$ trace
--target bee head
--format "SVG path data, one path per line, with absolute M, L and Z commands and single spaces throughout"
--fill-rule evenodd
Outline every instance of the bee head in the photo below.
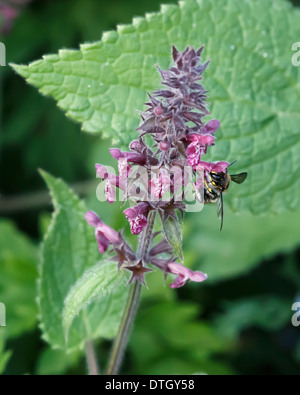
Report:
M 228 188 L 230 183 L 230 175 L 226 172 L 210 172 L 211 181 L 212 185 L 219 189 L 221 192 L 225 192 Z

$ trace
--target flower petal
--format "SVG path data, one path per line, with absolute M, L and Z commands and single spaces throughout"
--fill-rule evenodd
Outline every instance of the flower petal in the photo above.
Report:
M 219 129 L 220 125 L 220 121 L 216 119 L 209 121 L 208 123 L 201 128 L 201 132 L 204 133 L 214 133 Z
M 116 245 L 118 245 L 120 242 L 120 238 L 119 233 L 112 228 L 106 224 L 102 222 L 97 228 L 97 231 L 101 232 L 108 240 L 111 244 Z
M 85 218 L 89 225 L 90 225 L 96 228 L 102 222 L 99 217 L 96 213 L 92 211 L 88 211 L 85 215 Z
M 105 190 L 105 194 L 107 201 L 111 204 L 115 202 L 116 198 L 116 192 L 115 188 L 112 183 L 108 180 L 106 182 Z
M 170 286 L 172 288 L 177 288 L 181 287 L 185 284 L 187 280 L 189 280 L 197 282 L 202 282 L 206 280 L 207 279 L 207 275 L 199 271 L 193 271 L 182 265 L 176 262 L 172 262 L 168 264 L 168 272 L 172 273 L 173 274 L 177 274 L 178 276 Z
M 219 161 L 221 162 L 213 163 L 212 170 L 213 171 L 217 173 L 220 172 L 225 172 L 227 167 L 228 167 L 230 163 L 229 162 Z
M 124 158 L 124 154 L 120 149 L 114 148 L 110 148 L 112 149 L 109 149 L 111 154 L 114 159 L 119 160 L 120 158 Z
M 95 232 L 96 239 L 98 244 L 99 252 L 102 254 L 106 251 L 109 245 L 110 244 L 108 239 L 103 235 L 103 233 L 97 230 Z

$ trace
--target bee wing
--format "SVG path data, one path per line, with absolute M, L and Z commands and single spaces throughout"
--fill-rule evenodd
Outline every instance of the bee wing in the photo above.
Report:
M 218 217 L 221 221 L 220 231 L 222 230 L 223 226 L 223 219 L 224 215 L 223 204 L 223 194 L 221 193 L 217 203 L 217 211 Z
M 246 179 L 248 174 L 247 172 L 242 172 L 242 173 L 234 175 L 230 175 L 232 181 L 236 182 L 235 183 L 239 184 L 243 183 Z

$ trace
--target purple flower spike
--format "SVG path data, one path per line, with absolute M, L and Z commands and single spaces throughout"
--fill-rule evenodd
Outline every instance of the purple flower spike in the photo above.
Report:
M 95 229 L 95 235 L 98 245 L 99 251 L 101 254 L 106 251 L 109 245 L 118 246 L 120 243 L 120 237 L 118 233 L 100 220 L 99 216 L 94 212 L 90 211 L 86 213 L 85 217 L 89 225 L 93 226 Z
M 145 215 L 148 211 L 149 207 L 148 203 L 140 202 L 137 206 L 130 208 L 129 208 L 124 211 L 123 212 L 128 220 L 129 221 L 132 234 L 133 234 L 137 235 L 141 233 L 143 229 L 147 226 L 147 219 Z
M 179 288 L 185 285 L 186 281 L 189 280 L 196 282 L 202 282 L 206 280 L 207 279 L 207 275 L 199 271 L 193 271 L 182 265 L 176 262 L 172 262 L 167 265 L 168 271 L 170 273 L 178 275 L 174 282 L 170 284 L 171 289 L 172 288 Z
M 184 211 L 190 211 L 185 201 L 192 182 L 194 199 L 201 203 L 212 203 L 221 199 L 229 184 L 230 176 L 226 177 L 228 161 L 208 162 L 203 157 L 211 147 L 215 145 L 215 132 L 220 128 L 220 122 L 217 118 L 206 122 L 205 117 L 210 114 L 207 101 L 207 91 L 202 84 L 202 75 L 210 61 L 202 63 L 201 58 L 204 46 L 197 50 L 188 46 L 182 53 L 174 47 L 172 53 L 174 62 L 168 70 L 157 68 L 162 78 L 161 84 L 163 88 L 148 94 L 149 100 L 145 103 L 146 107 L 144 111 L 139 111 L 141 122 L 137 128 L 138 137 L 130 143 L 128 153 L 112 147 L 109 152 L 118 163 L 118 175 L 104 166 L 96 163 L 97 176 L 105 180 L 105 194 L 108 202 L 113 203 L 116 199 L 117 187 L 121 190 L 120 200 L 129 200 L 136 205 L 123 211 L 129 223 L 132 234 L 137 235 L 141 233 L 145 234 L 140 243 L 147 241 L 145 248 L 139 248 L 136 255 L 125 240 L 122 232 L 117 232 L 102 222 L 94 212 L 87 212 L 86 217 L 89 224 L 94 227 L 100 253 L 111 247 L 115 254 L 111 259 L 118 263 L 118 269 L 124 268 L 132 273 L 131 282 L 145 283 L 144 275 L 152 270 L 147 265 L 153 265 L 163 272 L 165 279 L 169 273 L 175 275 L 170 287 L 175 288 L 181 287 L 188 281 L 201 282 L 207 280 L 207 275 L 199 271 L 193 271 L 175 261 L 179 248 L 172 241 L 172 224 L 168 225 L 167 219 L 178 222 L 178 214 L 183 216 Z M 159 214 L 166 232 L 160 242 L 150 245 L 158 232 L 153 234 L 152 213 Z M 208 173 L 225 173 L 217 175 Z

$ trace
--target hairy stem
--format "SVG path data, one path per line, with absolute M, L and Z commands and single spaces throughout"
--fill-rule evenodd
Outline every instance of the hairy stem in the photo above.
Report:
M 118 371 L 123 358 L 129 335 L 130 329 L 136 313 L 138 305 L 141 288 L 141 284 L 137 281 L 130 286 L 130 288 L 128 297 L 117 336 L 115 339 L 106 374 L 109 375 L 117 375 Z
M 141 282 L 135 281 L 130 287 L 128 296 L 121 320 L 120 326 L 114 342 L 106 374 L 109 375 L 115 375 L 117 374 L 124 355 L 125 350 L 127 345 L 131 328 L 138 308 L 140 298 L 141 286 Z M 138 254 L 137 255 L 138 260 L 146 258 L 152 238 L 154 222 L 155 222 L 155 211 L 151 211 L 148 216 L 148 224 L 142 233 L 139 242 Z
M 88 369 L 89 375 L 98 375 L 100 374 L 98 365 L 95 351 L 93 342 L 91 341 L 87 341 L 85 344 L 85 351 Z
M 150 244 L 152 240 L 153 233 L 153 229 L 155 220 L 156 211 L 150 211 L 148 215 L 148 220 L 147 218 L 148 223 L 147 226 L 142 233 L 139 242 L 139 244 L 137 256 L 138 260 L 143 259 L 141 260 L 145 260 L 147 256 Z

